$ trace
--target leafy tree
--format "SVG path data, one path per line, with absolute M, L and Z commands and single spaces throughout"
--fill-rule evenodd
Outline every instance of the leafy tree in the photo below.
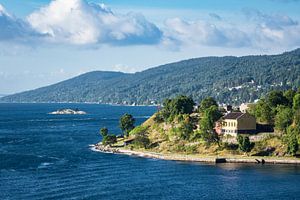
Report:
M 278 130 L 285 132 L 287 128 L 287 127 L 291 125 L 293 121 L 293 112 L 291 108 L 283 106 L 278 106 L 277 109 L 277 113 L 275 117 L 275 128 Z
M 114 135 L 105 135 L 102 140 L 102 144 L 105 145 L 111 145 L 116 143 L 117 141 L 117 137 Z
M 188 97 L 183 95 L 179 95 L 173 99 L 166 99 L 163 104 L 163 108 L 160 112 L 160 113 L 166 122 L 167 119 L 173 120 L 174 117 L 181 114 L 191 114 L 193 111 L 195 103 L 191 97 Z
M 263 99 L 260 99 L 255 107 L 255 115 L 256 117 L 260 122 L 273 123 L 274 114 L 272 109 L 267 102 Z
M 295 155 L 299 148 L 298 138 L 297 137 L 297 133 L 296 129 L 292 126 L 290 126 L 287 131 L 286 139 L 287 145 L 287 152 L 292 155 Z
M 181 139 L 188 140 L 190 139 L 193 132 L 193 125 L 189 117 L 190 116 L 186 116 L 184 120 L 181 124 L 179 128 L 180 132 L 180 136 L 179 136 Z
M 100 129 L 100 133 L 102 137 L 104 137 L 108 135 L 108 129 L 105 127 L 104 127 Z
M 132 115 L 125 113 L 127 114 L 125 114 L 120 118 L 120 122 L 119 122 L 121 130 L 122 130 L 124 135 L 127 136 L 128 136 L 129 132 L 134 129 L 134 126 L 135 120 Z
M 218 105 L 215 99 L 211 97 L 206 97 L 208 98 L 203 99 L 200 104 L 200 112 L 202 112 L 211 107 L 211 106 L 215 106 L 218 107 Z
M 217 142 L 219 145 L 219 138 L 216 132 L 213 130 L 214 126 L 214 113 L 215 115 L 213 105 L 211 108 L 206 110 L 203 117 L 201 118 L 200 123 L 200 131 L 203 139 L 208 143 L 212 143 Z
M 239 149 L 244 152 L 250 152 L 253 147 L 253 145 L 250 141 L 249 137 L 247 136 L 238 135 L 237 138 L 237 140 L 239 145 Z
M 288 101 L 285 96 L 284 96 L 282 91 L 272 91 L 270 92 L 269 92 L 267 96 L 266 101 L 270 106 L 271 108 L 275 108 L 279 105 L 287 105 Z
M 296 110 L 300 109 L 300 93 L 299 93 L 295 95 L 293 99 L 293 109 Z
M 292 107 L 293 103 L 293 99 L 296 94 L 296 91 L 292 89 L 290 89 L 284 92 L 284 96 L 287 100 L 289 108 L 290 107 Z
M 172 112 L 171 114 L 175 115 L 182 114 L 191 114 L 193 111 L 195 103 L 191 97 L 183 96 L 185 95 L 181 95 L 179 96 L 178 96 L 174 99 L 171 102 L 172 110 L 171 108 Z
M 216 121 L 220 119 L 222 117 L 222 113 L 221 113 L 216 105 L 214 105 L 210 107 L 205 111 L 207 112 L 207 116 L 209 116 L 210 122 L 211 120 L 212 128 L 213 128 Z

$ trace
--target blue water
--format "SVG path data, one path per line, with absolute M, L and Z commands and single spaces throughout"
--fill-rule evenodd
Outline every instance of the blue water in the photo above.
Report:
M 130 107 L 99 105 L 71 104 L 0 104 L 0 199 L 116 199 L 230 199 L 300 199 L 300 167 L 291 165 L 268 165 L 222 164 L 214 165 L 168 161 L 131 157 L 122 155 L 105 154 L 89 150 L 89 144 L 97 143 L 100 139 L 98 132 L 100 127 L 107 126 L 112 133 L 120 133 L 118 126 L 118 118 L 126 112 L 133 114 L 137 120 L 137 124 L 141 123 L 156 111 L 156 107 Z M 86 111 L 87 115 L 74 116 L 50 115 L 46 113 L 65 107 L 76 108 Z

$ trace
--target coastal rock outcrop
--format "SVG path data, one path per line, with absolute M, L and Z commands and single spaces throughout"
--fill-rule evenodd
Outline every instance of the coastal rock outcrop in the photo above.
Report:
M 48 114 L 59 115 L 82 115 L 87 114 L 86 112 L 78 110 L 79 109 L 72 110 L 74 109 L 59 109 L 59 110 L 51 112 Z

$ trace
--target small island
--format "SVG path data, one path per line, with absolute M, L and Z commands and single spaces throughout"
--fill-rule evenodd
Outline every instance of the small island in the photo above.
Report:
M 300 128 L 300 88 L 297 92 L 291 89 L 286 91 L 271 91 L 263 98 L 259 99 L 256 103 L 244 104 L 239 107 L 227 106 L 221 106 L 211 97 L 205 98 L 197 105 L 191 97 L 181 95 L 174 98 L 165 100 L 162 107 L 151 117 L 140 126 L 134 126 L 135 121 L 132 115 L 126 114 L 120 118 L 120 127 L 123 131 L 123 135 L 117 136 L 113 134 L 109 134 L 107 128 L 102 128 L 100 132 L 102 136 L 102 142 L 94 145 L 94 149 L 103 152 L 117 153 L 144 157 L 148 157 L 160 159 L 182 161 L 205 162 L 223 163 L 227 162 L 236 163 L 253 163 L 296 164 L 300 164 L 299 154 Z
M 86 112 L 78 110 L 79 109 L 72 110 L 74 109 L 59 109 L 59 110 L 52 112 L 48 113 L 54 115 L 82 115 L 86 114 Z

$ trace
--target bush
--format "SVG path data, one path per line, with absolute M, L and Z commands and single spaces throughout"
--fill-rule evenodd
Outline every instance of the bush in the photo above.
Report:
M 149 148 L 150 144 L 150 141 L 148 137 L 145 132 L 140 132 L 136 134 L 135 133 L 135 137 L 134 144 L 135 146 L 141 148 L 145 148 L 145 149 Z
M 229 143 L 225 142 L 223 145 L 226 150 L 236 150 L 240 147 L 239 146 L 238 144 Z
M 105 127 L 104 127 L 100 129 L 100 134 L 102 137 L 103 138 L 108 135 L 108 129 Z
M 162 113 L 161 112 L 157 112 L 154 117 L 155 118 L 153 118 L 156 123 L 160 123 L 164 122 L 164 117 Z
M 250 152 L 254 146 L 254 143 L 251 143 L 249 137 L 247 136 L 238 135 L 237 140 L 239 145 L 239 149 L 244 152 Z
M 102 144 L 105 145 L 111 145 L 116 143 L 117 141 L 117 137 L 114 135 L 105 135 L 102 140 Z

